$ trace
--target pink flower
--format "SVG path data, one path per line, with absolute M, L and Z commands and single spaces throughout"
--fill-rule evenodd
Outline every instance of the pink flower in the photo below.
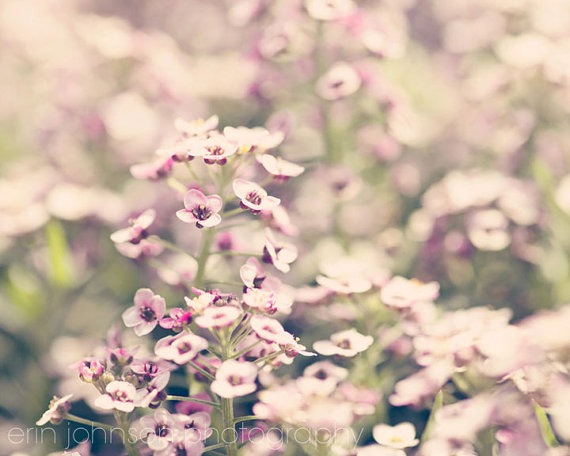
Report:
M 344 62 L 338 62 L 332 67 L 317 81 L 316 88 L 317 94 L 325 100 L 337 100 L 353 94 L 361 87 L 361 78 L 353 67 Z
M 36 425 L 40 426 L 44 425 L 49 422 L 53 424 L 60 424 L 63 420 L 66 413 L 70 410 L 71 406 L 69 400 L 72 396 L 71 394 L 65 396 L 61 398 L 54 396 L 50 403 L 47 411 L 43 413 L 42 417 L 36 422 Z
M 269 173 L 274 176 L 278 180 L 285 181 L 292 177 L 296 177 L 304 172 L 305 168 L 301 166 L 278 157 L 267 154 L 257 155 L 256 159 L 265 169 Z
M 150 163 L 137 164 L 130 167 L 130 171 L 133 177 L 137 179 L 157 180 L 168 176 L 172 170 L 173 165 L 173 161 L 171 157 L 161 157 Z
M 137 359 L 130 364 L 130 368 L 133 373 L 136 374 L 141 382 L 149 382 L 155 378 L 173 369 L 175 367 L 170 363 L 159 359 L 153 360 L 141 359 Z
M 132 428 L 137 438 L 146 439 L 147 446 L 154 451 L 164 450 L 176 439 L 183 433 L 182 428 L 178 421 L 166 409 L 159 409 L 152 415 L 148 415 L 135 422 Z
M 283 132 L 270 132 L 264 128 L 260 127 L 251 128 L 243 127 L 228 127 L 230 126 L 224 128 L 223 132 L 225 137 L 230 141 L 237 145 L 239 149 L 239 153 L 245 153 L 260 152 L 277 147 L 283 141 L 284 137 Z
M 211 390 L 216 394 L 224 398 L 231 398 L 248 395 L 256 390 L 255 382 L 257 375 L 257 368 L 254 364 L 247 362 L 242 362 L 233 360 L 224 361 L 216 373 L 216 379 L 211 385 Z
M 184 298 L 187 305 L 192 311 L 194 313 L 201 313 L 208 307 L 214 303 L 218 296 L 216 294 L 207 292 L 193 288 L 192 291 L 199 295 L 191 299 L 187 297 Z
M 291 263 L 296 259 L 298 254 L 297 249 L 295 246 L 289 243 L 278 242 L 271 231 L 272 230 L 266 229 L 265 232 L 265 243 L 263 255 L 263 261 L 267 263 L 272 264 L 275 268 L 284 273 L 289 272 Z
M 153 209 L 148 209 L 137 217 L 129 220 L 128 222 L 130 226 L 119 230 L 112 233 L 110 237 L 113 242 L 118 243 L 131 242 L 129 243 L 138 244 L 143 238 L 147 236 L 146 229 L 154 222 L 156 215 L 156 211 Z
M 205 151 L 202 155 L 205 163 L 208 164 L 216 164 L 223 165 L 227 162 L 227 158 L 233 155 L 237 152 L 237 146 L 233 143 L 229 141 L 223 136 L 219 134 L 216 134 L 203 141 L 202 146 Z
M 250 322 L 252 328 L 258 337 L 268 342 L 272 342 L 281 345 L 286 345 L 294 341 L 294 337 L 284 329 L 280 322 L 271 318 L 259 315 L 254 315 Z
M 122 381 L 111 381 L 106 387 L 106 394 L 101 395 L 95 400 L 94 405 L 102 409 L 110 410 L 114 409 L 128 413 L 133 411 L 135 407 L 134 402 L 136 395 L 136 390 L 132 383 Z
M 133 259 L 137 259 L 143 257 L 151 257 L 159 255 L 164 249 L 162 245 L 160 244 L 143 239 L 137 244 L 129 243 L 131 242 L 115 244 L 116 249 L 124 256 Z
M 412 423 L 404 422 L 392 427 L 385 424 L 380 424 L 373 427 L 373 436 L 377 443 L 383 446 L 401 450 L 410 447 L 414 447 L 420 442 L 415 436 L 416 431 Z
M 221 216 L 217 213 L 221 210 L 223 203 L 222 198 L 217 195 L 209 195 L 207 196 L 197 189 L 191 189 L 186 194 L 184 198 L 184 203 L 185 209 L 179 210 L 176 214 L 179 219 L 187 223 L 194 223 L 199 228 L 217 226 L 221 221 Z
M 277 308 L 274 294 L 273 292 L 255 288 L 248 288 L 243 295 L 243 303 L 251 308 L 254 308 L 269 314 L 274 314 L 277 310 Z
M 169 317 L 162 318 L 159 322 L 159 325 L 163 328 L 167 329 L 171 329 L 176 332 L 179 332 L 192 322 L 192 312 L 181 308 L 174 308 L 169 311 Z
M 316 394 L 323 395 L 328 395 L 332 394 L 342 380 L 346 379 L 348 375 L 348 370 L 333 364 L 327 361 L 321 361 L 313 364 L 304 369 L 303 376 L 296 379 L 296 385 L 299 391 L 308 396 Z
M 407 308 L 418 302 L 431 302 L 439 296 L 439 285 L 436 281 L 425 284 L 415 279 L 409 280 L 400 276 L 393 277 L 382 289 L 380 297 L 382 301 L 386 306 L 398 309 L 402 309 Z
M 261 187 L 255 183 L 240 178 L 233 180 L 233 189 L 236 196 L 241 199 L 240 206 L 244 209 L 250 210 L 254 215 L 264 210 L 268 210 L 280 204 L 280 200 L 272 196 L 268 196 L 267 192 Z
M 94 358 L 87 358 L 80 363 L 78 368 L 80 377 L 82 381 L 89 383 L 96 382 L 101 377 L 105 370 L 105 366 L 98 360 Z
M 185 333 L 174 336 L 168 336 L 159 340 L 155 346 L 155 351 L 156 355 L 163 359 L 173 361 L 178 364 L 182 365 L 196 358 L 200 352 L 208 347 L 208 343 L 207 340 L 197 335 Z
M 203 315 L 197 317 L 195 321 L 197 325 L 203 328 L 215 328 L 217 329 L 230 326 L 234 323 L 241 314 L 241 310 L 234 306 L 222 306 L 218 307 L 213 307 L 205 308 Z
M 125 326 L 134 328 L 135 334 L 141 336 L 150 333 L 156 326 L 159 320 L 164 316 L 166 304 L 164 299 L 160 296 L 154 294 L 149 288 L 144 288 L 137 291 L 134 298 L 134 305 L 123 312 L 122 317 Z
M 203 412 L 197 412 L 190 415 L 177 415 L 176 418 L 180 425 L 184 430 L 184 440 L 188 440 L 197 442 L 206 440 L 213 432 L 210 426 L 211 422 L 211 418 L 209 414 L 202 411 Z
M 249 288 L 256 288 L 260 287 L 266 276 L 259 261 L 256 258 L 252 257 L 247 259 L 244 265 L 240 269 L 240 277 L 245 286 Z
M 370 347 L 374 340 L 372 336 L 365 336 L 357 332 L 353 327 L 352 329 L 336 333 L 332 335 L 330 340 L 322 340 L 314 343 L 313 348 L 319 353 L 326 356 L 337 355 L 348 357 L 352 357 Z
M 165 390 L 170 379 L 170 372 L 166 371 L 153 378 L 146 386 L 136 391 L 135 406 L 140 407 L 144 407 L 157 408 L 166 399 L 167 395 Z

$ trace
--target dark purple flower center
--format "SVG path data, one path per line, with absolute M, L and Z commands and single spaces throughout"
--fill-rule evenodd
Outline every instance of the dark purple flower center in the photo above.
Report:
M 142 307 L 140 311 L 140 316 L 144 321 L 149 322 L 156 320 L 156 314 L 154 310 L 152 308 L 148 307 Z
M 185 429 L 196 429 L 197 427 L 194 420 L 191 421 L 185 424 Z
M 328 375 L 326 371 L 322 369 L 319 369 L 314 375 L 314 377 L 320 380 L 324 380 L 328 378 Z
M 124 402 L 129 402 L 130 400 L 128 395 L 127 392 L 119 390 L 114 393 L 114 399 L 115 401 Z
M 207 220 L 212 214 L 212 213 L 211 209 L 206 206 L 201 204 L 194 207 L 191 212 L 197 220 Z
M 180 444 L 173 450 L 175 451 L 174 455 L 177 456 L 187 456 L 187 452 L 183 445 L 181 444 Z
M 155 434 L 159 437 L 165 437 L 169 434 L 170 430 L 168 426 L 165 424 L 157 424 L 157 425 L 155 429 Z
M 218 156 L 223 155 L 224 151 L 222 147 L 218 146 L 211 146 L 206 148 L 210 154 L 211 155 L 213 155 Z
M 262 200 L 262 199 L 261 195 L 257 192 L 255 191 L 251 191 L 246 195 L 245 200 L 255 205 L 257 205 L 261 204 Z

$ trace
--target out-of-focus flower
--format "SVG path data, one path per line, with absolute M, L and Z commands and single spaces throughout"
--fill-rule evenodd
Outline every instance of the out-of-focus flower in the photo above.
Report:
M 266 191 L 261 187 L 253 182 L 247 181 L 243 179 L 235 179 L 233 182 L 233 189 L 235 194 L 240 200 L 240 206 L 244 209 L 248 210 L 254 214 L 257 214 L 262 211 L 271 209 L 280 204 L 280 200 L 278 198 L 268 195 Z
M 225 398 L 231 398 L 248 395 L 256 390 L 255 380 L 257 376 L 257 368 L 254 364 L 246 362 L 242 362 L 234 360 L 228 360 L 223 362 L 216 372 L 216 379 L 212 382 L 211 387 L 212 391 L 218 395 Z
M 420 442 L 415 436 L 416 431 L 412 423 L 406 422 L 405 423 L 401 423 L 395 426 L 391 426 L 384 424 L 379 424 L 373 427 L 373 436 L 377 443 L 386 447 L 403 450 L 402 449 L 415 446 Z
M 313 19 L 325 21 L 331 21 L 341 19 L 352 13 L 356 8 L 356 6 L 352 0 L 305 0 L 304 4 L 308 13 Z
M 322 340 L 314 343 L 313 348 L 319 353 L 326 356 L 337 355 L 348 357 L 352 357 L 359 353 L 364 351 L 370 347 L 374 340 L 372 336 L 366 336 L 359 333 L 354 328 L 331 335 L 330 340 Z
M 263 257 L 264 262 L 271 264 L 280 271 L 286 273 L 290 271 L 290 264 L 296 259 L 298 254 L 297 249 L 295 246 L 289 243 L 282 243 L 277 241 L 271 230 L 267 229 L 265 231 L 265 243 Z
M 154 294 L 149 288 L 144 288 L 137 291 L 134 298 L 134 305 L 123 312 L 122 317 L 125 326 L 134 328 L 135 333 L 140 336 L 150 333 L 156 326 L 165 313 L 166 305 L 164 298 Z
M 296 164 L 285 160 L 280 157 L 276 157 L 268 154 L 256 155 L 256 160 L 260 163 L 267 172 L 274 176 L 274 178 L 281 181 L 285 181 L 292 177 L 296 177 L 304 172 L 305 168 Z
M 203 411 L 199 411 L 188 415 L 177 415 L 176 417 L 181 426 L 184 430 L 184 440 L 204 441 L 213 433 L 212 429 L 210 428 L 211 420 L 210 414 Z
M 111 234 L 111 240 L 116 243 L 122 243 L 129 242 L 135 244 L 139 243 L 147 235 L 146 230 L 154 221 L 156 216 L 156 211 L 153 209 L 148 209 L 137 217 L 129 220 L 129 227 L 118 230 Z
M 216 306 L 214 307 L 210 307 L 205 309 L 202 315 L 198 316 L 195 321 L 197 325 L 203 328 L 213 328 L 217 329 L 230 326 L 237 320 L 241 313 L 240 309 L 234 306 Z
M 94 403 L 99 408 L 107 410 L 115 409 L 127 413 L 131 412 L 135 409 L 134 401 L 136 397 L 136 390 L 132 383 L 122 381 L 116 381 L 116 380 L 109 383 L 106 387 L 106 393 L 97 398 Z
M 255 288 L 260 287 L 264 280 L 265 280 L 266 276 L 259 261 L 256 258 L 252 257 L 247 259 L 243 266 L 240 269 L 240 277 L 246 287 L 251 288 Z
M 190 121 L 187 121 L 181 118 L 177 118 L 175 121 L 175 127 L 182 136 L 187 138 L 197 136 L 202 136 L 213 130 L 217 128 L 219 121 L 218 116 L 214 115 L 206 119 L 201 119 L 201 118 Z
M 246 306 L 256 309 L 269 314 L 273 314 L 277 310 L 274 293 L 273 292 L 255 288 L 248 288 L 243 295 L 243 301 Z
M 134 165 L 130 167 L 130 171 L 133 177 L 138 179 L 156 180 L 167 177 L 171 173 L 173 166 L 173 161 L 170 156 L 165 158 L 163 157 L 157 159 L 149 163 L 143 163 Z
M 439 295 L 439 285 L 437 282 L 423 283 L 414 279 L 410 280 L 400 276 L 395 276 L 381 289 L 381 300 L 386 306 L 398 309 L 403 309 L 408 308 L 419 302 L 430 302 L 436 299 Z
M 224 165 L 229 157 L 237 153 L 237 146 L 233 143 L 229 141 L 221 134 L 217 134 L 211 136 L 202 142 L 199 148 L 203 148 L 205 152 L 198 154 L 203 157 L 204 162 L 207 164 L 213 164 Z
M 471 214 L 468 218 L 467 223 L 467 232 L 470 240 L 479 250 L 497 251 L 506 248 L 510 242 L 510 236 L 507 231 L 508 225 L 508 221 L 504 215 L 499 211 L 495 209 L 481 210 Z
M 152 242 L 146 239 L 142 239 L 138 244 L 133 244 L 129 242 L 125 243 L 115 244 L 117 250 L 123 255 L 129 258 L 134 259 L 138 259 L 142 257 L 153 257 L 159 255 L 165 249 L 162 245 L 156 242 Z
M 156 343 L 155 348 L 155 354 L 161 358 L 166 360 L 173 361 L 178 364 L 182 365 L 196 358 L 200 352 L 208 347 L 208 343 L 207 340 L 194 334 L 182 333 L 175 336 L 167 336 Z
M 43 413 L 42 417 L 36 422 L 36 425 L 42 426 L 49 422 L 53 424 L 60 424 L 63 420 L 66 413 L 70 410 L 71 406 L 69 399 L 73 396 L 70 394 L 60 398 L 54 396 L 50 403 L 47 411 Z
M 251 326 L 256 335 L 260 338 L 268 342 L 276 343 L 282 345 L 286 345 L 295 340 L 291 334 L 284 330 L 283 326 L 275 319 L 259 315 L 254 315 L 251 320 Z
M 360 87 L 362 82 L 360 76 L 352 66 L 345 62 L 338 62 L 323 75 L 316 83 L 316 91 L 319 96 L 326 100 L 337 100 L 354 94 Z
M 224 136 L 231 142 L 237 145 L 239 153 L 244 153 L 263 152 L 276 147 L 283 142 L 284 136 L 282 132 L 270 132 L 264 128 L 260 127 L 251 128 L 243 127 L 225 127 L 223 131 Z

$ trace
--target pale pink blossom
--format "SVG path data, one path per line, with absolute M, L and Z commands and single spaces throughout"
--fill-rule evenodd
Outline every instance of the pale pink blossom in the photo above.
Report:
M 240 153 L 245 153 L 262 152 L 266 150 L 275 148 L 283 142 L 284 136 L 282 132 L 270 132 L 264 128 L 260 127 L 251 128 L 243 127 L 228 127 L 230 126 L 224 128 L 223 133 L 228 140 L 237 145 Z
M 125 326 L 134 328 L 135 333 L 140 336 L 150 333 L 156 326 L 159 320 L 164 316 L 166 305 L 164 298 L 154 294 L 149 288 L 144 288 L 137 291 L 134 298 L 134 305 L 123 312 L 122 317 Z
M 151 407 L 155 408 L 159 406 L 161 402 L 166 399 L 166 388 L 170 379 L 170 371 L 164 371 L 151 379 L 145 387 L 137 390 L 135 400 L 135 405 L 138 407 Z
M 265 274 L 261 264 L 255 257 L 249 257 L 240 269 L 240 277 L 245 286 L 249 288 L 257 288 L 261 286 L 267 275 Z
M 202 313 L 208 307 L 213 304 L 217 297 L 217 295 L 212 293 L 206 292 L 199 290 L 193 288 L 193 291 L 199 295 L 191 299 L 187 297 L 184 298 L 187 305 L 190 310 L 194 313 L 198 314 Z
M 237 146 L 222 135 L 218 134 L 209 137 L 201 143 L 201 148 L 206 151 L 200 153 L 200 154 L 206 164 L 213 164 L 224 165 L 229 157 L 236 154 L 237 150 Z
M 55 395 L 50 402 L 49 407 L 47 411 L 43 413 L 42 417 L 36 422 L 36 425 L 42 426 L 50 422 L 53 424 L 60 424 L 63 420 L 66 413 L 70 410 L 71 406 L 69 399 L 74 395 L 70 394 L 59 398 Z
M 136 259 L 144 257 L 154 257 L 159 255 L 165 249 L 162 245 L 156 242 L 152 242 L 146 239 L 142 239 L 139 243 L 135 244 L 128 242 L 115 244 L 116 249 L 124 256 L 132 259 Z
M 171 329 L 176 332 L 180 331 L 191 323 L 192 319 L 192 312 L 181 308 L 174 308 L 169 311 L 169 317 L 164 317 L 159 321 L 159 325 L 163 328 L 167 329 Z
M 240 200 L 240 206 L 244 209 L 248 210 L 254 214 L 271 209 L 280 204 L 280 200 L 278 198 L 268 195 L 264 189 L 255 183 L 240 178 L 233 180 L 233 190 L 235 194 Z
M 185 208 L 176 212 L 177 217 L 184 222 L 189 223 L 194 223 L 198 228 L 211 227 L 218 225 L 221 221 L 221 217 L 219 214 L 223 204 L 222 198 L 217 195 L 207 195 L 196 189 L 191 189 L 184 195 L 184 204 Z
M 198 316 L 195 320 L 197 325 L 203 328 L 213 328 L 217 329 L 230 326 L 235 323 L 235 322 L 241 314 L 241 310 L 234 306 L 216 306 L 212 307 L 209 307 L 205 309 L 202 315 Z
M 132 383 L 121 381 L 116 381 L 116 380 L 109 383 L 106 387 L 106 394 L 101 395 L 95 400 L 94 405 L 102 409 L 109 410 L 114 409 L 128 413 L 133 411 L 135 407 L 134 403 L 136 396 L 136 390 Z
M 292 177 L 296 177 L 304 172 L 305 168 L 296 164 L 285 160 L 280 157 L 276 157 L 268 154 L 256 155 L 256 160 L 262 165 L 264 169 L 278 180 L 285 181 Z
M 230 398 L 248 395 L 256 390 L 256 386 L 255 382 L 257 375 L 257 368 L 254 364 L 247 362 L 242 362 L 234 360 L 228 360 L 223 362 L 216 372 L 216 378 L 211 385 L 211 390 L 216 394 L 225 398 Z
M 295 261 L 298 255 L 297 248 L 292 244 L 278 241 L 274 236 L 271 230 L 267 229 L 265 231 L 265 243 L 263 255 L 263 261 L 272 265 L 280 271 L 285 273 L 289 272 L 291 263 Z
M 386 306 L 397 309 L 403 309 L 408 308 L 419 302 L 431 302 L 439 296 L 439 285 L 437 282 L 423 283 L 415 279 L 409 280 L 400 276 L 394 276 L 387 284 L 382 287 L 380 296 L 382 301 Z
M 149 163 L 136 164 L 130 167 L 130 171 L 133 177 L 138 179 L 156 180 L 167 177 L 171 173 L 173 165 L 173 161 L 171 157 L 161 157 Z
M 189 121 L 187 121 L 181 118 L 176 118 L 174 125 L 177 131 L 184 137 L 188 137 L 201 136 L 205 135 L 212 130 L 216 129 L 218 125 L 219 121 L 218 116 L 214 115 L 206 119 L 200 118 Z
M 79 376 L 82 381 L 90 383 L 98 381 L 101 376 L 105 370 L 105 365 L 95 358 L 87 358 L 80 363 L 78 368 L 79 372 Z
M 140 242 L 147 235 L 146 230 L 154 221 L 156 216 L 156 211 L 153 209 L 148 209 L 135 218 L 129 219 L 129 227 L 121 229 L 112 233 L 110 237 L 113 242 L 120 243 L 130 242 L 136 244 Z
M 151 450 L 155 451 L 164 450 L 183 433 L 181 426 L 174 416 L 169 413 L 166 409 L 162 409 L 157 410 L 151 415 L 144 416 L 134 423 L 131 429 L 134 431 L 137 438 L 146 439 L 146 443 Z
M 330 340 L 322 340 L 314 343 L 313 348 L 319 353 L 326 356 L 337 355 L 348 357 L 352 357 L 364 351 L 370 347 L 374 340 L 372 336 L 366 336 L 359 333 L 355 328 L 336 333 L 331 336 Z
M 416 433 L 415 428 L 412 423 L 405 422 L 394 426 L 390 426 L 385 424 L 379 424 L 373 427 L 373 436 L 375 441 L 381 445 L 389 448 L 401 450 L 410 447 L 414 447 L 420 442 L 415 436 Z
M 243 295 L 243 300 L 244 304 L 251 308 L 257 309 L 261 311 L 266 313 L 271 314 L 275 313 L 277 309 L 276 304 L 275 295 L 271 291 L 267 291 L 262 289 L 254 288 L 248 288 Z
M 316 91 L 319 96 L 326 100 L 336 100 L 344 98 L 353 94 L 359 89 L 362 83 L 359 74 L 352 66 L 345 62 L 337 62 L 316 82 Z
M 155 354 L 161 358 L 166 360 L 173 361 L 180 365 L 184 364 L 196 358 L 200 352 L 208 347 L 208 343 L 207 340 L 194 334 L 182 333 L 175 336 L 167 336 L 156 343 L 155 348 Z
M 280 322 L 274 319 L 260 315 L 254 315 L 251 319 L 250 323 L 253 330 L 258 337 L 268 342 L 272 342 L 281 345 L 286 345 L 294 341 L 294 337 L 284 329 Z

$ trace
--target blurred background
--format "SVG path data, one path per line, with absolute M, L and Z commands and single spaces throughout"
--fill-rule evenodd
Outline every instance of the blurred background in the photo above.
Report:
M 289 186 L 290 210 L 302 255 L 288 282 L 299 290 L 296 307 L 288 324 L 311 341 L 326 333 L 324 321 L 314 317 L 303 287 L 313 285 L 320 265 L 346 252 L 374 263 L 380 274 L 400 274 L 442 284 L 442 305 L 450 309 L 481 305 L 511 309 L 516 320 L 543 308 L 554 308 L 570 299 L 570 128 L 570 4 L 565 0 L 367 0 L 356 1 L 357 9 L 338 20 L 324 21 L 311 1 L 285 0 L 123 0 L 3 0 L 0 11 L 0 227 L 0 454 L 35 450 L 10 444 L 7 431 L 14 426 L 33 427 L 54 393 L 75 392 L 79 410 L 90 416 L 89 399 L 70 366 L 107 336 L 139 287 L 150 286 L 173 303 L 181 300 L 192 281 L 174 283 L 146 262 L 121 255 L 109 239 L 110 233 L 125 225 L 128 218 L 152 206 L 159 212 L 155 232 L 188 247 L 195 240 L 171 220 L 179 203 L 165 184 L 132 179 L 130 166 L 151 160 L 155 150 L 174 136 L 174 118 L 193 119 L 218 114 L 221 125 L 263 126 L 287 134 L 280 154 L 313 170 Z M 324 91 L 322 79 L 336 62 L 349 62 L 359 81 L 352 93 L 332 98 Z M 47 442 L 37 455 L 61 449 Z

